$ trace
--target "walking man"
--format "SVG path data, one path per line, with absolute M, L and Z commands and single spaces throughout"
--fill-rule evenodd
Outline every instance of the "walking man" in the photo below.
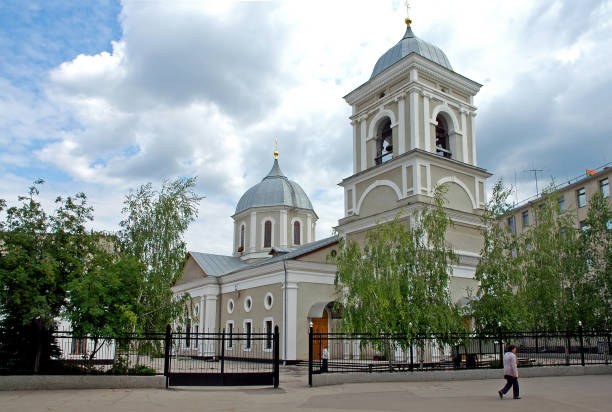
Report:
M 503 399 L 503 395 L 507 393 L 512 386 L 513 390 L 513 399 L 520 399 L 519 393 L 518 374 L 517 359 L 516 355 L 517 349 L 515 345 L 511 344 L 506 347 L 506 352 L 503 358 L 504 372 L 504 377 L 506 380 L 506 385 L 500 390 L 498 392 L 500 399 Z

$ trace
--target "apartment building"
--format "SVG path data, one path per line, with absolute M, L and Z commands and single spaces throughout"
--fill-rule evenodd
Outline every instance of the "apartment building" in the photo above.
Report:
M 576 228 L 583 228 L 588 212 L 590 199 L 597 191 L 601 192 L 607 201 L 610 208 L 612 209 L 612 199 L 610 196 L 610 182 L 612 179 L 612 166 L 607 166 L 599 170 L 594 170 L 595 174 L 585 174 L 585 176 L 558 188 L 560 196 L 558 201 L 561 212 L 571 211 L 576 214 Z M 542 196 L 529 201 L 525 202 L 516 206 L 506 218 L 506 222 L 513 233 L 520 234 L 524 232 L 530 226 L 535 224 L 537 208 L 542 205 Z M 609 222 L 609 226 L 612 230 L 612 222 Z

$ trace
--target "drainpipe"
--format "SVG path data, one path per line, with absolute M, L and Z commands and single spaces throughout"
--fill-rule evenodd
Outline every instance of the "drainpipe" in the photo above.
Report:
M 284 277 L 284 288 L 283 311 L 283 365 L 286 365 L 287 353 L 287 313 L 286 315 L 287 309 L 287 277 L 288 275 L 287 270 L 286 261 L 287 260 L 283 259 Z

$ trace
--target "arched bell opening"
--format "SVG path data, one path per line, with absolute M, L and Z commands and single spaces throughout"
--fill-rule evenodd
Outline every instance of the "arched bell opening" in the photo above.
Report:
M 393 152 L 392 136 L 391 121 L 388 117 L 383 118 L 385 119 L 381 119 L 376 136 L 376 151 L 375 164 L 378 165 L 391 160 Z

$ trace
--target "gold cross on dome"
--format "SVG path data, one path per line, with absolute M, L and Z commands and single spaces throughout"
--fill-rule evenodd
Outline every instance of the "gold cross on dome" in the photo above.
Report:
M 410 16 L 410 5 L 408 0 L 406 0 L 405 3 L 406 10 L 406 14 L 405 23 L 409 26 L 411 25 L 412 21 L 409 16 Z

